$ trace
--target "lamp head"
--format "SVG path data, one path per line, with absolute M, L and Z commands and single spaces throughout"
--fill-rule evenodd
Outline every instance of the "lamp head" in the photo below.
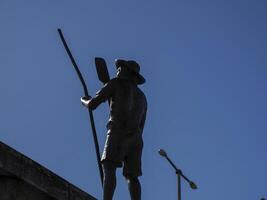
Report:
M 197 189 L 197 186 L 194 182 L 190 181 L 190 185 L 191 189 Z
M 159 149 L 158 152 L 161 156 L 166 157 L 167 157 L 167 154 L 163 149 Z

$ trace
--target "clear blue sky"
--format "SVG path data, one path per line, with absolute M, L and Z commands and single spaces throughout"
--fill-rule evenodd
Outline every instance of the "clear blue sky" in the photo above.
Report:
M 57 27 L 62 29 L 81 70 L 84 74 L 91 94 L 95 93 L 102 85 L 97 78 L 93 60 L 96 55 L 106 58 L 111 76 L 115 75 L 114 58 L 136 59 L 142 67 L 141 72 L 147 79 L 147 83 L 141 87 L 147 95 L 149 106 L 147 121 L 144 133 L 143 175 L 141 179 L 143 187 L 143 199 L 148 200 L 177 199 L 176 178 L 171 167 L 157 153 L 157 148 L 164 148 L 176 164 L 199 185 L 199 190 L 193 191 L 183 182 L 183 197 L 190 200 L 229 199 L 255 200 L 267 196 L 267 161 L 266 157 L 267 147 L 267 89 L 267 1 L 230 0 L 226 1 L 210 0 L 196 1 L 165 0 L 131 1 L 127 0 L 97 1 L 82 0 L 38 1 L 34 0 L 22 1 L 0 0 L 0 89 L 1 93 L 0 116 L 0 140 L 35 160 L 97 198 L 101 198 L 101 188 L 87 111 L 81 106 L 80 99 L 83 93 L 80 83 L 64 50 L 57 33 Z M 105 103 L 94 112 L 101 150 L 105 139 L 105 126 L 108 116 L 108 107 Z M 129 199 L 126 184 L 119 169 L 115 199 Z

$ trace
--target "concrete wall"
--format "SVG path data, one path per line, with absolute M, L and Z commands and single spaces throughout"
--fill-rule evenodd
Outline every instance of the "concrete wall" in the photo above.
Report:
M 65 180 L 44 167 L 13 149 L 1 142 L 0 143 L 0 200 L 96 200 L 96 199 Z
M 3 177 L 0 177 L 0 199 L 3 200 L 34 200 L 32 199 L 39 200 L 55 200 L 55 199 L 43 192 L 39 190 L 27 183 L 20 179 L 12 177 L 5 176 L 1 176 Z

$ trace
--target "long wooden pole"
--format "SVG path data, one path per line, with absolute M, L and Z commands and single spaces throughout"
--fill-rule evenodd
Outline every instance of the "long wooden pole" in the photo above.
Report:
M 101 164 L 99 146 L 94 120 L 93 114 L 92 110 L 88 108 L 88 111 L 91 125 L 94 142 L 96 154 L 99 171 L 101 180 L 102 187 L 103 185 L 103 172 Z M 58 32 L 63 44 L 68 55 L 72 63 L 79 78 L 83 87 L 84 93 L 85 96 L 89 96 L 89 93 L 87 87 L 80 71 L 68 46 L 61 30 L 62 29 L 58 29 Z

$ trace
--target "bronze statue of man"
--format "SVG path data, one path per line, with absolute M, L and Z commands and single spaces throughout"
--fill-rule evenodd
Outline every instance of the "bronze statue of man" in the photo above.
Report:
M 147 109 L 147 103 L 145 95 L 137 86 L 146 82 L 140 72 L 140 67 L 138 63 L 132 60 L 125 61 L 127 60 L 118 59 L 115 63 L 117 70 L 116 78 L 111 80 L 98 92 L 94 98 L 86 97 L 81 98 L 82 103 L 91 109 L 95 109 L 101 103 L 109 99 L 110 111 L 110 117 L 107 126 L 107 135 L 103 153 L 101 160 L 104 174 L 103 195 L 103 200 L 112 200 L 116 185 L 116 168 L 123 166 L 123 174 L 127 181 L 130 194 L 132 200 L 141 200 L 141 186 L 138 177 L 142 175 L 141 166 L 141 159 L 143 144 L 142 134 L 145 122 Z

